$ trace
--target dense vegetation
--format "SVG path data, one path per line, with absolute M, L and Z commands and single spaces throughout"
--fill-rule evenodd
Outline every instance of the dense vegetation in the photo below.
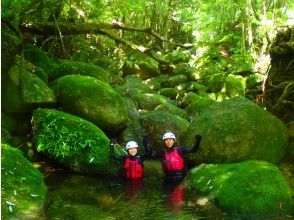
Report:
M 250 168 L 259 165 L 262 173 L 263 162 L 250 161 L 247 165 L 246 160 L 267 160 L 268 173 L 263 174 L 265 194 L 273 190 L 273 198 L 279 198 L 268 180 L 275 177 L 284 189 L 286 185 L 276 166 L 286 156 L 292 160 L 294 153 L 294 2 L 287 0 L 258 1 L 254 0 L 218 0 L 214 1 L 192 0 L 177 1 L 173 0 L 91 0 L 87 1 L 73 0 L 3 0 L 1 4 L 1 98 L 2 102 L 1 121 L 2 147 L 2 158 L 6 169 L 13 165 L 16 156 L 21 159 L 28 168 L 28 173 L 16 171 L 23 176 L 35 173 L 41 188 L 36 206 L 27 216 L 40 209 L 46 196 L 41 174 L 25 160 L 37 161 L 45 159 L 81 174 L 116 175 L 118 171 L 109 157 L 109 141 L 115 141 L 122 145 L 132 139 L 142 145 L 143 134 L 149 134 L 154 149 L 161 149 L 161 135 L 171 129 L 177 136 L 178 143 L 193 147 L 195 134 L 201 133 L 203 137 L 200 153 L 189 157 L 190 167 L 208 162 L 207 171 L 217 163 L 231 163 L 220 170 L 220 176 L 205 174 L 204 178 L 222 180 L 222 172 L 227 173 L 231 170 L 244 170 L 243 178 L 250 174 Z M 220 207 L 234 214 L 241 213 L 259 216 L 260 209 L 265 217 L 279 216 L 278 212 L 271 213 L 271 204 L 257 201 L 251 208 L 246 202 L 245 207 L 232 207 L 231 197 L 219 195 L 209 188 L 201 191 L 216 198 L 226 197 Z M 18 187 L 17 177 L 13 176 L 5 185 L 14 184 L 13 189 L 2 193 L 7 201 L 2 206 L 4 217 L 24 216 L 23 210 L 15 210 L 22 198 L 15 195 L 13 190 Z M 293 202 L 289 190 L 284 191 L 285 212 L 280 215 L 291 214 Z M 195 169 L 189 179 L 191 188 L 202 187 L 202 183 L 197 182 L 198 175 L 202 175 L 202 169 Z M 260 190 L 257 183 L 252 182 L 249 197 Z M 232 196 L 232 201 L 242 193 L 242 189 Z M 122 149 L 116 146 L 116 153 L 122 154 Z M 289 180 L 293 175 L 293 170 L 287 173 Z M 228 180 L 227 192 L 233 184 Z M 25 158 L 21 154 L 15 147 L 23 151 Z M 294 185 L 292 180 L 292 198 Z

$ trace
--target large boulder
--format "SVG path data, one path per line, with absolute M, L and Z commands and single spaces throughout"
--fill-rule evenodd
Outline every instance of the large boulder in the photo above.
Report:
M 108 83 L 109 83 L 108 76 L 109 78 L 109 73 L 102 68 L 98 66 L 91 64 L 75 61 L 69 60 L 67 60 L 58 65 L 49 72 L 49 80 L 52 81 L 63 76 L 68 75 L 78 75 L 91 76 L 103 82 Z
M 154 110 L 158 105 L 172 103 L 172 101 L 168 98 L 164 96 L 154 93 L 148 93 L 140 92 L 136 94 L 131 98 L 137 103 L 137 104 L 140 109 L 142 109 L 150 111 Z
M 7 73 L 13 64 L 15 60 L 15 56 L 20 53 L 21 49 L 21 41 L 20 37 L 16 31 L 15 29 L 12 29 L 7 26 L 9 25 L 1 24 L 1 75 L 2 79 L 5 78 Z
M 282 121 L 246 98 L 237 97 L 217 103 L 216 103 L 207 108 L 199 114 L 191 124 L 187 132 L 186 138 L 184 143 L 189 146 L 193 143 L 195 134 L 200 133 L 203 137 L 200 150 L 197 154 L 191 155 L 190 159 L 195 163 L 204 162 L 210 163 L 235 162 L 250 159 L 256 159 L 265 160 L 276 164 L 283 156 L 287 145 L 287 128 Z
M 34 145 L 37 150 L 60 162 L 60 163 L 74 171 L 85 173 L 101 174 L 110 175 L 116 173 L 116 168 L 110 160 L 109 149 L 109 145 L 110 141 L 106 135 L 95 125 L 79 117 L 55 110 L 49 109 L 38 109 L 34 111 L 32 121 Z
M 210 198 L 222 209 L 228 213 L 234 219 L 270 219 L 276 217 L 291 215 L 293 214 L 293 203 L 289 187 L 286 182 L 283 176 L 275 165 L 264 161 L 255 161 L 252 160 L 234 164 L 205 164 L 191 170 L 188 175 L 186 181 L 186 186 L 204 194 Z
M 34 108 L 38 107 L 47 106 L 51 106 L 55 104 L 56 100 L 54 93 L 47 85 L 47 84 L 34 74 L 28 71 L 22 67 L 21 60 L 9 70 L 7 77 L 4 81 L 5 82 L 3 86 L 1 95 L 2 101 L 3 111 L 6 113 L 27 113 L 31 112 Z
M 64 111 L 80 116 L 96 124 L 101 129 L 110 133 L 115 133 L 120 131 L 126 127 L 128 119 L 127 110 L 121 97 L 112 87 L 105 83 L 92 77 L 77 75 L 67 75 L 54 81 L 52 87 L 56 94 L 59 104 Z
M 42 174 L 24 157 L 21 151 L 8 145 L 2 144 L 1 147 L 1 200 L 2 198 L 1 207 L 1 215 L 2 219 L 40 219 L 44 206 L 47 193 L 47 188 L 44 182 L 44 178 Z
M 149 112 L 144 114 L 141 118 L 141 122 L 144 129 L 147 134 L 148 134 L 152 148 L 152 149 L 157 150 L 161 149 L 163 145 L 162 137 L 164 133 L 168 132 L 169 131 L 173 132 L 176 136 L 177 140 L 177 144 L 181 145 L 182 144 L 184 139 L 185 139 L 185 134 L 189 125 L 188 121 L 176 115 L 171 114 L 166 112 L 155 111 L 153 112 Z
M 30 44 L 28 44 L 24 46 L 23 50 L 24 58 L 36 66 L 42 68 L 45 72 L 49 73 L 56 64 L 56 62 L 52 59 L 50 58 L 46 52 L 35 46 Z

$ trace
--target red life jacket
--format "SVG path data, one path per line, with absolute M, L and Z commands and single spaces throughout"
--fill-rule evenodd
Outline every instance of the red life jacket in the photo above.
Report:
M 125 178 L 130 179 L 135 179 L 142 178 L 143 176 L 143 166 L 142 162 L 138 156 L 135 160 L 131 160 L 131 158 L 130 157 L 126 157 L 124 164 Z
M 164 156 L 162 162 L 162 167 L 164 172 L 169 173 L 176 171 L 183 171 L 184 169 L 185 164 L 183 156 L 180 153 L 178 149 L 178 148 L 175 147 L 172 151 L 165 150 L 164 152 Z

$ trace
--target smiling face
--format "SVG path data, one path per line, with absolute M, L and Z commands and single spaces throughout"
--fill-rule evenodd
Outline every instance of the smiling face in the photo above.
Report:
M 164 141 L 164 143 L 167 148 L 171 148 L 173 145 L 175 141 L 174 139 L 170 138 L 166 138 Z
M 135 147 L 133 148 L 129 148 L 128 151 L 129 155 L 134 156 L 137 154 L 137 148 Z

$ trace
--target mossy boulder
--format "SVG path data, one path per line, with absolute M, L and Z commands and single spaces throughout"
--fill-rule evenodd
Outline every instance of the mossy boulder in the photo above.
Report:
M 162 82 L 167 80 L 170 77 L 166 74 L 161 74 L 161 75 L 154 77 L 148 79 L 144 81 L 144 85 L 145 83 L 149 88 L 150 89 L 153 91 L 157 91 L 161 89 L 161 84 Z
M 187 82 L 188 78 L 183 74 L 179 74 L 179 75 L 172 76 L 167 79 L 167 80 L 162 82 L 161 85 L 163 87 L 171 88 L 176 86 L 182 83 L 183 83 Z
M 174 70 L 173 68 L 172 74 L 175 75 L 183 74 L 190 80 L 196 80 L 197 78 L 197 69 L 194 67 L 193 67 L 186 63 L 178 63 L 180 64 L 176 64 Z
M 243 96 L 245 95 L 246 85 L 246 79 L 239 75 L 235 75 L 231 74 L 227 76 L 225 82 L 225 86 L 226 94 L 231 98 L 233 97 L 242 95 Z
M 150 111 L 154 110 L 157 106 L 161 104 L 172 103 L 171 100 L 164 96 L 154 93 L 145 93 L 141 92 L 136 94 L 132 98 L 141 110 L 142 109 Z
M 50 59 L 47 53 L 34 45 L 28 44 L 29 45 L 25 45 L 23 49 L 24 58 L 36 66 L 42 68 L 45 72 L 49 73 L 56 64 L 54 61 L 55 60 Z
M 171 61 L 173 63 L 181 63 L 179 62 L 187 63 L 191 57 L 191 55 L 189 51 L 188 50 L 184 50 L 180 48 L 178 49 L 177 49 L 169 53 L 165 56 L 165 59 Z
M 15 56 L 20 53 L 21 49 L 21 40 L 16 31 L 11 29 L 8 26 L 2 23 L 1 26 L 1 76 L 2 80 L 6 78 L 6 75 L 10 68 L 12 67 L 15 60 Z M 2 10 L 1 11 L 3 12 L 3 8 L 1 8 Z M 7 2 L 11 2 L 9 1 L 4 1 Z
M 212 105 L 200 113 L 190 125 L 185 140 L 185 145 L 193 144 L 195 134 L 200 133 L 203 137 L 200 150 L 197 155 L 190 156 L 193 161 L 212 163 L 233 162 L 241 161 L 251 159 L 265 160 L 276 164 L 283 156 L 288 143 L 287 128 L 282 121 L 248 99 L 240 97 L 236 97 Z
M 1 95 L 2 99 L 3 111 L 7 113 L 29 113 L 35 108 L 43 106 L 51 106 L 55 104 L 56 100 L 54 93 L 47 85 L 47 84 L 35 75 L 22 68 L 21 63 L 17 63 L 9 70 L 8 75 L 3 86 Z
M 1 207 L 1 215 L 2 219 L 39 219 L 42 213 L 42 212 L 47 194 L 47 188 L 44 182 L 44 178 L 42 174 L 24 157 L 21 151 L 6 144 L 1 144 L 1 200 L 2 198 Z
M 130 76 L 126 76 L 123 80 L 123 83 L 120 85 L 115 85 L 114 87 L 117 92 L 123 96 L 129 97 L 133 97 L 136 94 L 143 91 L 146 92 L 152 91 L 151 90 L 144 82 L 139 76 L 133 75 L 128 75 Z
M 83 173 L 104 174 L 110 175 L 115 173 L 116 169 L 110 160 L 109 151 L 109 145 L 110 141 L 103 131 L 93 124 L 79 117 L 55 110 L 49 109 L 36 109 L 33 114 L 32 121 L 34 145 L 36 149 L 52 158 L 74 171 Z
M 140 69 L 138 73 L 139 76 L 143 79 L 145 79 L 153 77 L 158 76 L 160 73 L 157 62 L 151 59 L 145 59 L 145 60 L 138 63 L 138 65 Z
M 91 64 L 80 62 L 79 61 L 65 60 L 60 64 L 56 66 L 53 70 L 49 72 L 49 80 L 52 81 L 63 76 L 68 75 L 78 75 L 91 76 L 103 82 L 108 83 L 109 83 L 109 73 L 101 67 Z
M 163 88 L 158 91 L 159 94 L 167 97 L 172 99 L 176 99 L 177 96 L 179 91 L 175 88 Z
M 264 161 L 258 161 L 250 160 L 239 163 L 231 164 L 205 164 L 192 169 L 189 173 L 186 180 L 186 186 L 204 194 L 211 198 L 222 209 L 235 219 L 270 219 L 276 217 L 280 217 L 294 214 L 293 213 L 293 199 L 292 201 L 290 190 L 283 176 L 275 165 Z
M 189 116 L 186 111 L 180 108 L 173 104 L 167 103 L 166 104 L 162 104 L 156 107 L 155 110 L 156 111 L 167 112 L 178 116 L 188 121 L 189 121 Z
M 94 123 L 101 129 L 110 133 L 115 133 L 120 131 L 126 127 L 128 119 L 127 110 L 121 97 L 112 87 L 105 83 L 92 77 L 77 75 L 68 75 L 55 80 L 52 87 L 56 94 L 59 104 L 64 111 L 80 116 Z
M 155 111 L 153 112 L 149 112 L 142 115 L 141 120 L 142 125 L 146 133 L 148 134 L 152 148 L 152 149 L 157 150 L 162 149 L 163 145 L 162 137 L 164 133 L 168 132 L 169 131 L 173 132 L 176 136 L 177 140 L 177 144 L 181 145 L 182 144 L 185 137 L 186 132 L 189 125 L 188 121 L 176 115 L 171 114 L 166 112 Z
M 196 96 L 198 97 L 194 96 L 194 101 L 191 102 L 185 109 L 185 110 L 190 117 L 192 118 L 196 117 L 199 113 L 203 111 L 208 107 L 215 103 L 216 101 L 207 95 L 198 95 Z

